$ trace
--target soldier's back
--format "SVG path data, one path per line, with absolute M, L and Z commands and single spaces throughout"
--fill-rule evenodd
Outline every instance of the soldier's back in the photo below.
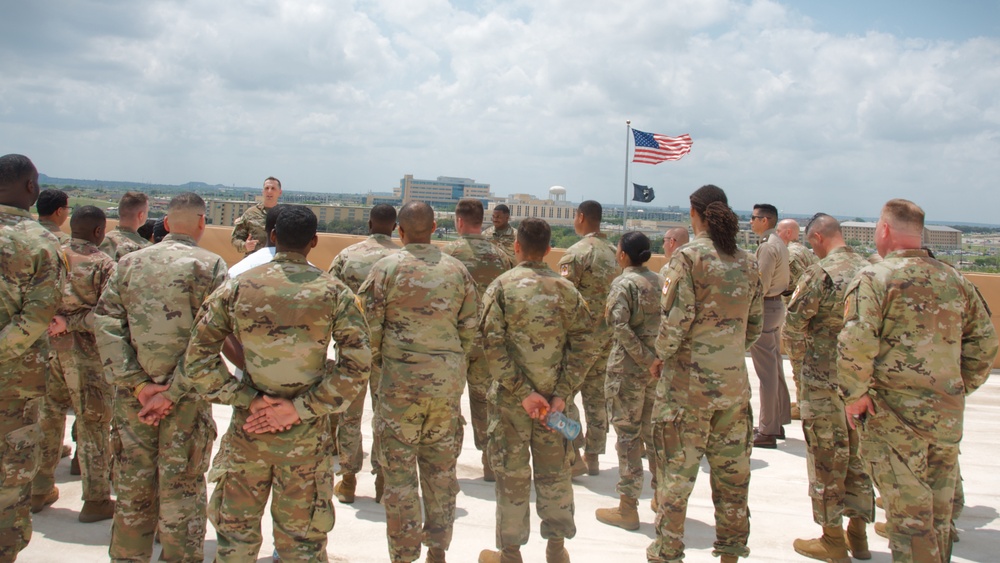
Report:
M 462 237 L 448 243 L 442 248 L 443 252 L 461 261 L 472 277 L 475 282 L 478 293 L 482 295 L 490 283 L 501 274 L 513 267 L 511 260 L 502 249 L 483 235 L 463 235 Z
M 354 244 L 344 249 L 334 258 L 327 272 L 340 280 L 356 293 L 369 274 L 373 265 L 381 259 L 398 251 L 400 247 L 392 240 L 391 236 L 380 234 L 373 234 L 362 241 Z
M 104 241 L 100 244 L 100 249 L 117 262 L 123 256 L 151 245 L 150 241 L 144 239 L 135 232 L 124 230 L 117 226 L 114 230 L 107 232 Z

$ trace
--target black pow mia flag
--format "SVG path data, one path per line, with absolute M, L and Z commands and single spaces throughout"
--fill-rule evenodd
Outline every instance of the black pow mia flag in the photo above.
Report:
M 633 183 L 634 189 L 633 201 L 635 201 L 647 203 L 652 201 L 655 197 L 654 190 L 650 187 Z

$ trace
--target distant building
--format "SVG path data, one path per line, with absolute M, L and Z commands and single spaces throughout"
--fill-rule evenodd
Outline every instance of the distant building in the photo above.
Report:
M 365 223 L 368 219 L 370 207 L 364 206 L 324 205 L 304 204 L 316 214 L 320 225 L 335 221 Z M 233 226 L 235 221 L 250 207 L 257 202 L 214 200 L 207 200 L 207 224 L 222 226 Z
M 957 250 L 962 248 L 962 232 L 951 227 L 935 225 L 925 225 L 923 236 L 924 244 L 929 247 L 937 249 L 942 249 Z
M 447 207 L 456 205 L 461 198 L 472 198 L 480 200 L 485 204 L 492 198 L 489 184 L 477 183 L 474 179 L 440 176 L 435 180 L 426 180 L 414 179 L 412 175 L 407 174 L 403 177 L 398 188 L 394 188 L 393 198 L 398 198 L 402 205 L 414 200 L 425 202 L 432 206 L 438 206 Z
M 565 201 L 565 189 L 557 186 L 558 190 L 554 192 L 550 191 L 550 195 L 562 198 L 558 199 L 538 199 L 534 196 L 527 194 L 512 194 L 506 198 L 497 198 L 489 202 L 487 210 L 487 215 L 491 214 L 496 205 L 503 204 L 507 205 L 511 210 L 510 222 L 516 223 L 525 218 L 538 218 L 545 219 L 550 225 L 567 226 L 572 226 L 576 211 L 577 205 L 571 202 Z

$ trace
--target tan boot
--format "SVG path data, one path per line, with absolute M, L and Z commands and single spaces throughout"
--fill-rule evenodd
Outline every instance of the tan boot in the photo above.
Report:
M 478 563 L 523 563 L 521 555 L 518 546 L 506 547 L 500 551 L 488 550 L 484 550 L 479 554 Z
M 738 556 L 725 554 L 721 556 L 720 563 L 737 563 L 738 559 Z
M 874 530 L 876 534 L 880 536 L 889 539 L 889 532 L 888 534 L 886 523 L 880 522 L 876 522 L 874 525 Z
M 846 539 L 848 544 L 848 548 L 854 559 L 865 560 L 871 559 L 872 555 L 869 549 L 866 531 L 866 523 L 864 519 L 855 517 L 850 519 L 846 534 Z
M 549 539 L 546 548 L 546 563 L 570 563 L 569 555 L 564 545 L 564 539 Z
M 483 478 L 485 482 L 495 482 L 496 479 L 495 474 L 491 466 L 486 452 L 483 452 L 482 456 L 483 472 L 484 476 Z
M 877 508 L 884 509 L 884 504 L 883 500 L 881 496 L 877 497 L 876 496 L 874 503 Z
M 429 547 L 427 552 L 427 556 L 424 563 L 446 563 L 445 554 L 445 550 L 441 548 L 435 547 Z
M 596 476 L 600 474 L 599 459 L 598 454 L 586 454 L 585 458 L 587 469 L 588 475 L 592 476 Z
M 42 494 L 32 494 L 30 500 L 31 504 L 30 513 L 40 513 L 43 509 L 57 501 L 59 497 L 59 492 L 58 487 L 54 486 L 48 493 Z
M 382 498 L 384 493 L 384 474 L 379 470 L 376 474 L 375 483 L 375 503 L 381 503 Z
M 588 470 L 587 466 L 580 451 L 576 450 L 574 459 L 571 465 L 572 477 L 579 477 L 587 474 Z
M 605 508 L 596 510 L 596 517 L 598 521 L 610 525 L 619 527 L 630 531 L 639 529 L 640 525 L 637 509 L 638 500 L 621 494 L 619 507 L 615 508 Z
M 83 523 L 91 523 L 106 520 L 113 518 L 115 509 L 115 501 L 109 499 L 100 501 L 85 501 L 77 520 Z
M 840 526 L 824 526 L 822 538 L 814 539 L 796 539 L 793 543 L 794 550 L 801 555 L 831 563 L 852 563 L 849 555 L 843 530 Z
M 792 420 L 801 420 L 801 415 L 800 408 L 797 403 L 792 403 L 790 407 L 790 412 L 791 412 L 790 416 Z
M 346 504 L 352 504 L 355 500 L 355 494 L 357 482 L 355 473 L 345 473 L 340 481 L 336 484 L 334 492 L 339 501 Z

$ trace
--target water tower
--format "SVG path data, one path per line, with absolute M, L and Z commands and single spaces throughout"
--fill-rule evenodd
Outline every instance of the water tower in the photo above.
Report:
M 566 188 L 559 186 L 551 186 L 549 190 L 550 199 L 557 202 L 566 202 Z

